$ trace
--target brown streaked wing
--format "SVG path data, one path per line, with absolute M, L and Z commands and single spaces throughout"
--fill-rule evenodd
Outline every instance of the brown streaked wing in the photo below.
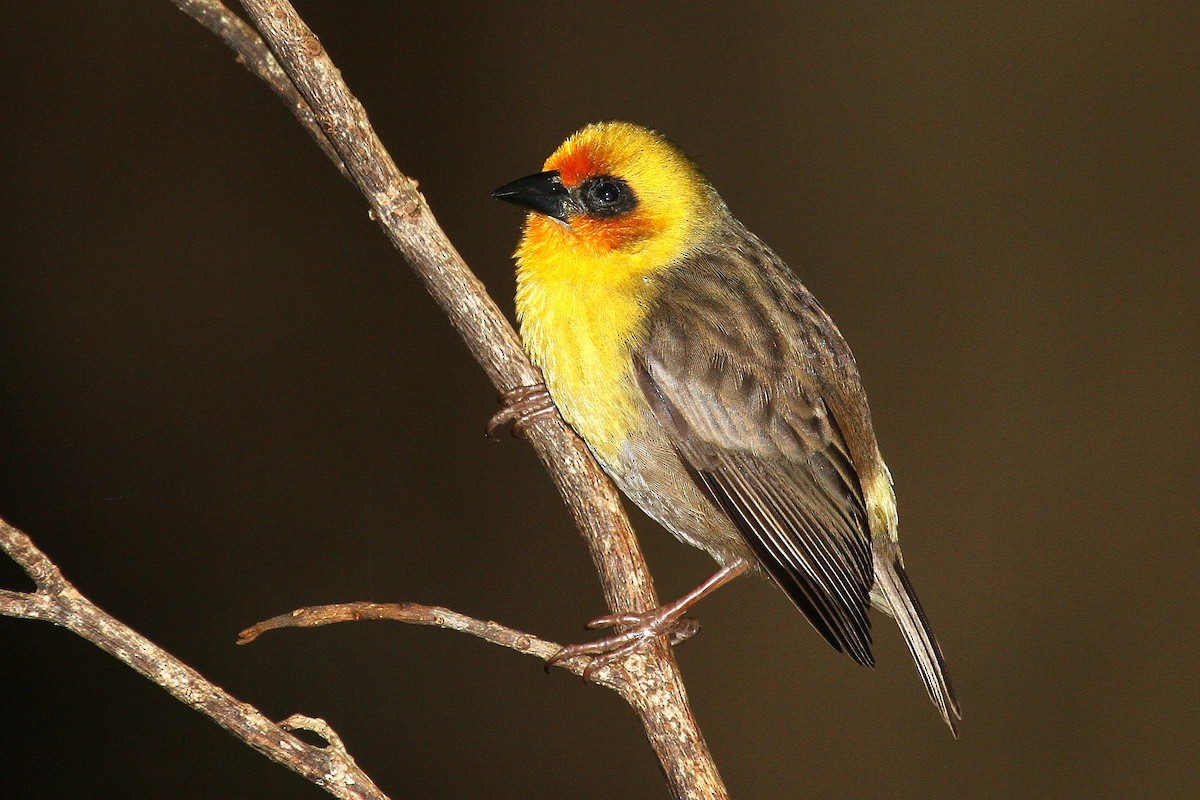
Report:
M 820 360 L 813 355 L 812 326 L 794 318 L 810 307 L 824 314 L 798 282 L 766 247 L 751 237 L 695 256 L 672 273 L 648 322 L 647 336 L 633 356 L 640 386 L 656 416 L 698 484 L 732 521 L 768 572 L 830 644 L 863 665 L 873 665 L 868 607 L 873 571 L 862 491 L 840 428 L 825 405 Z M 778 302 L 778 283 L 782 277 L 793 295 Z M 846 348 L 830 322 L 835 347 Z

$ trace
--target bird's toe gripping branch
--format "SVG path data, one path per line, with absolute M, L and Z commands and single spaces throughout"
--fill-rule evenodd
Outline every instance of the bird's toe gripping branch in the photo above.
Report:
M 592 659 L 581 675 L 586 682 L 600 669 L 630 655 L 660 636 L 668 635 L 673 646 L 696 634 L 699 629 L 699 621 L 685 618 L 685 614 L 698 602 L 712 592 L 748 570 L 751 564 L 740 559 L 723 567 L 694 589 L 675 601 L 645 612 L 629 614 L 617 614 L 601 617 L 588 624 L 591 629 L 630 625 L 627 630 L 587 643 L 569 645 L 547 660 L 546 669 L 571 658 L 582 655 L 593 655 Z
M 610 615 L 591 621 L 587 627 L 593 629 L 617 626 L 631 626 L 626 630 L 591 642 L 575 644 L 564 647 L 546 661 L 546 670 L 561 662 L 583 655 L 592 655 L 590 663 L 583 669 L 582 676 L 585 682 L 590 680 L 597 671 L 630 655 L 647 645 L 659 636 L 669 636 L 670 644 L 675 645 L 695 635 L 699 630 L 700 624 L 696 619 L 683 618 L 688 608 L 676 608 L 674 603 L 639 614 Z
M 555 414 L 557 409 L 544 383 L 539 383 L 534 385 L 520 386 L 503 394 L 500 399 L 506 406 L 493 415 L 487 423 L 486 432 L 489 438 L 496 439 L 496 432 L 506 425 L 511 424 L 511 432 L 514 437 L 522 437 L 527 426 L 538 419 Z

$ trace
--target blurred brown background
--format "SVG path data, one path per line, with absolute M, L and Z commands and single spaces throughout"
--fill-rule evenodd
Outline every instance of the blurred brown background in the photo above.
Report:
M 493 187 L 533 171 L 566 134 L 594 119 L 627 118 L 664 130 L 699 160 L 736 213 L 794 266 L 838 322 L 857 353 L 899 496 L 906 556 L 944 646 L 966 713 L 959 743 L 938 722 L 894 627 L 877 623 L 877 671 L 862 670 L 827 648 L 779 592 L 745 579 L 702 605 L 703 634 L 678 650 L 697 715 L 735 798 L 1198 797 L 1197 434 L 1200 256 L 1200 7 L 1193 3 L 922 5 L 824 4 L 626 7 L 590 3 L 498 5 L 309 2 L 297 3 L 361 99 L 401 167 L 417 178 L 448 233 L 507 311 L 520 213 L 488 199 Z M 163 0 L 118 4 L 74 1 L 0 5 L 4 226 L 0 280 L 0 515 L 23 527 L 95 601 L 277 719 L 298 711 L 329 718 L 364 767 L 395 797 L 665 797 L 665 789 L 633 715 L 611 694 L 459 634 L 378 623 L 277 633 L 246 649 L 233 646 L 236 631 L 255 620 L 306 604 L 362 599 L 435 602 L 569 642 L 603 606 L 585 551 L 527 445 L 483 440 L 495 393 L 344 182 L 281 105 L 218 41 Z M 0 619 L 0 797 L 325 797 L 324 793 L 259 757 L 86 643 L 39 623 Z M 661 593 L 675 596 L 711 570 L 708 559 L 635 515 Z M 0 586 L 25 587 L 15 567 L 0 563 Z

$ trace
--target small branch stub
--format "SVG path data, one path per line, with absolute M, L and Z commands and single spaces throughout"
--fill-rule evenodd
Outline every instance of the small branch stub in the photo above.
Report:
M 347 751 L 341 738 L 324 719 L 297 714 L 293 715 L 278 723 L 281 728 L 288 731 L 305 730 L 316 734 L 327 742 L 327 748 L 332 750 L 351 764 L 356 763 Z

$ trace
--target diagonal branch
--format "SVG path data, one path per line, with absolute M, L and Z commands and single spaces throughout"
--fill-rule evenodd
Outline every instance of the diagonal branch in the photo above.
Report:
M 516 333 L 440 228 L 413 180 L 400 172 L 381 144 L 358 100 L 351 94 L 317 38 L 285 0 L 242 0 L 263 39 L 217 0 L 171 0 L 178 7 L 211 30 L 238 53 L 239 60 L 275 90 L 334 163 L 366 196 L 373 216 L 439 305 L 496 388 L 503 394 L 541 382 L 541 376 L 522 351 Z M 297 716 L 277 725 L 93 604 L 64 579 L 55 565 L 20 531 L 0 520 L 0 546 L 36 582 L 36 592 L 0 591 L 0 615 L 51 621 L 87 639 L 265 754 L 341 798 L 386 800 L 323 721 Z M 577 435 L 556 415 L 537 418 L 524 429 L 582 532 L 611 612 L 623 615 L 657 607 L 659 603 L 639 545 L 614 489 Z M 600 682 L 613 688 L 636 710 L 675 797 L 723 799 L 729 797 L 690 709 L 681 675 L 669 646 L 659 639 L 642 651 L 597 673 Z M 352 613 L 346 619 L 407 610 L 411 621 L 462 630 L 502 644 L 548 656 L 554 644 L 436 607 L 396 606 L 386 613 L 372 604 L 351 604 L 340 612 L 326 611 L 328 623 L 340 613 Z M 314 731 L 326 739 L 326 748 L 311 746 L 287 732 L 298 727 Z M 291 624 L 324 624 L 302 616 L 291 616 Z M 270 620 L 255 627 L 281 627 L 284 623 Z M 571 671 L 580 671 L 584 664 L 566 662 Z
M 232 696 L 187 665 L 99 608 L 62 577 L 61 572 L 27 535 L 0 518 L 0 549 L 16 562 L 36 584 L 36 592 L 0 591 L 0 615 L 46 621 L 59 625 L 88 640 L 167 691 L 178 700 L 204 714 L 262 754 L 320 786 L 341 800 L 387 800 L 386 796 L 356 764 L 339 739 L 323 721 L 296 717 L 277 725 L 254 708 Z M 302 727 L 324 737 L 329 746 L 322 748 L 307 743 L 288 732 Z
M 272 88 L 318 145 L 344 176 L 350 178 L 345 166 L 322 129 L 306 100 L 300 95 L 295 86 L 255 31 L 222 3 L 216 0 L 173 0 L 182 11 L 208 29 L 238 54 L 237 61 Z
M 318 39 L 286 0 L 242 0 L 242 5 L 300 94 L 305 98 L 354 182 L 370 203 L 372 215 L 448 317 L 500 393 L 541 382 L 539 374 L 523 353 L 517 335 L 441 229 L 413 180 L 400 172 L 379 140 L 358 100 L 352 95 Z M 555 416 L 535 420 L 526 432 L 572 513 L 587 545 L 611 610 L 622 615 L 659 606 L 641 550 L 615 491 L 582 442 L 562 420 Z M 660 640 L 624 664 L 631 688 L 621 693 L 638 714 L 676 798 L 724 798 L 728 795 L 689 707 L 681 675 L 668 645 Z

